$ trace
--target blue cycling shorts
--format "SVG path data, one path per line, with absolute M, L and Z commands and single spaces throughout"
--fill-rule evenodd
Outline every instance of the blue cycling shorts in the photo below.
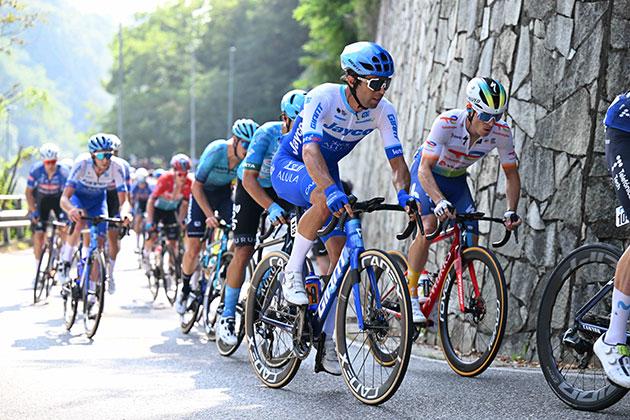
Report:
M 102 196 L 92 195 L 78 195 L 76 192 L 71 196 L 70 201 L 72 205 L 85 211 L 88 217 L 107 216 L 108 212 L 106 194 L 104 190 Z M 104 236 L 107 230 L 108 223 L 104 222 L 99 224 L 97 228 L 99 236 Z M 91 226 L 91 222 L 89 222 L 87 226 Z
M 475 212 L 476 208 L 465 175 L 457 177 L 446 177 L 433 173 L 436 182 L 438 187 L 446 199 L 454 205 L 458 213 L 464 213 Z M 422 154 L 417 154 L 414 159 L 411 169 L 411 183 L 410 194 L 418 199 L 419 204 L 421 207 L 421 216 L 432 214 L 435 208 L 435 204 L 424 190 L 418 178 L 418 171 Z M 467 229 L 475 235 L 479 235 L 478 221 L 466 222 Z
M 284 153 L 279 149 L 273 160 L 271 170 L 271 179 L 273 187 L 279 197 L 296 206 L 304 208 L 311 208 L 310 196 L 316 185 L 314 181 L 308 173 L 305 164 Z M 340 179 L 338 165 L 328 167 L 329 172 L 335 183 L 342 192 L 344 190 Z M 321 238 L 325 243 L 330 237 L 337 236 L 345 236 L 345 232 L 343 232 L 339 226 L 328 235 Z M 326 221 L 325 226 L 330 220 L 332 216 Z
M 231 197 L 231 188 L 229 184 L 211 191 L 204 189 L 205 196 L 211 208 L 219 212 L 219 218 L 229 223 L 231 220 L 233 203 Z M 207 217 L 191 193 L 186 221 L 188 237 L 201 238 L 205 235 L 206 227 L 205 221 Z

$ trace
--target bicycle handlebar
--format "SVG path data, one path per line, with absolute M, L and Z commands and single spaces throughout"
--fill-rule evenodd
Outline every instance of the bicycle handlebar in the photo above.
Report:
M 498 248 L 504 246 L 509 240 L 511 238 L 512 232 L 505 227 L 503 219 L 491 217 L 485 217 L 485 213 L 481 212 L 477 212 L 473 213 L 467 213 L 457 214 L 453 220 L 458 224 L 462 224 L 466 221 L 487 221 L 499 223 L 503 225 L 505 229 L 505 234 L 501 240 L 492 243 L 492 247 Z M 432 241 L 442 233 L 450 219 L 442 220 L 435 231 L 426 235 L 426 240 Z
M 124 223 L 124 219 L 119 218 L 115 217 L 109 217 L 101 215 L 102 216 L 87 217 L 89 216 L 81 216 L 81 219 L 84 220 L 90 221 L 94 224 L 99 224 L 105 222 L 116 224 L 120 224 Z M 76 226 L 76 222 L 71 222 L 70 227 L 69 235 L 72 235 L 74 231 Z M 126 230 L 129 231 L 129 227 L 127 227 Z

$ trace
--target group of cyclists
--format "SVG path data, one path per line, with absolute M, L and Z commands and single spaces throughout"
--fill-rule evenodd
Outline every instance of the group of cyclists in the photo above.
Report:
M 138 234 L 148 232 L 143 252 L 150 250 L 157 225 L 164 225 L 170 246 L 177 247 L 181 229 L 185 227 L 181 273 L 183 286 L 175 304 L 177 312 L 184 314 L 206 229 L 218 228 L 222 221 L 232 224 L 234 255 L 227 270 L 224 308 L 217 329 L 217 338 L 228 344 L 236 343 L 235 310 L 248 263 L 253 254 L 260 215 L 265 211 L 271 224 L 287 224 L 287 212 L 293 205 L 305 210 L 298 223 L 289 260 L 279 277 L 284 298 L 292 305 L 308 305 L 302 267 L 320 228 L 331 219 L 353 211 L 342 185 L 338 162 L 373 131 L 378 130 L 391 171 L 398 204 L 414 219 L 413 207 L 417 204 L 425 231 L 432 232 L 438 223 L 461 213 L 475 211 L 475 204 L 467 182 L 467 169 L 496 148 L 506 180 L 504 222 L 507 230 L 514 230 L 523 222 L 516 212 L 521 190 L 518 163 L 510 126 L 504 118 L 508 102 L 508 93 L 499 81 L 486 76 L 472 78 L 466 87 L 466 101 L 460 109 L 447 110 L 436 117 L 429 132 L 420 143 L 410 166 L 406 161 L 399 135 L 397 114 L 394 105 L 384 97 L 396 69 L 390 52 L 374 42 L 357 42 L 346 46 L 341 54 L 342 84 L 326 83 L 307 91 L 291 90 L 281 98 L 281 119 L 260 125 L 251 119 L 237 119 L 232 126 L 232 138 L 209 142 L 193 172 L 192 160 L 180 152 L 171 158 L 170 168 L 157 176 L 153 186 L 146 168 L 135 169 L 133 186 L 130 165 L 117 155 L 121 142 L 115 134 L 97 133 L 88 140 L 89 153 L 80 156 L 69 170 L 58 162 L 58 149 L 49 143 L 40 148 L 42 161 L 34 167 L 29 176 L 27 194 L 34 230 L 35 257 L 42 242 L 41 231 L 51 209 L 60 220 L 66 216 L 78 226 L 64 241 L 62 258 L 67 268 L 80 239 L 83 217 L 107 214 L 127 220 Z M 630 309 L 630 256 L 626 251 L 617 269 L 609 331 L 595 343 L 594 351 L 612 382 L 630 389 L 630 349 L 626 343 L 626 327 Z M 624 164 L 630 157 L 627 145 L 630 128 L 630 94 L 617 97 L 606 117 L 607 134 L 606 153 L 618 195 L 626 211 L 630 211 L 630 189 Z M 427 322 L 420 306 L 425 297 L 418 285 L 425 272 L 430 242 L 422 235 L 417 235 L 409 248 L 407 278 L 414 324 Z M 324 325 L 323 367 L 329 374 L 340 375 L 340 368 L 335 351 L 333 316 Z M 338 227 L 322 239 L 328 254 L 328 266 L 323 274 L 332 274 L 345 242 L 345 232 Z M 118 233 L 102 224 L 100 241 L 107 239 L 109 256 L 109 293 L 115 292 L 114 269 L 119 247 Z M 472 245 L 478 241 L 478 224 L 469 222 L 467 239 Z

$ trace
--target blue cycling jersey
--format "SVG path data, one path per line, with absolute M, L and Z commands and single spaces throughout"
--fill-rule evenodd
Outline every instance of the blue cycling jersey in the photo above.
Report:
M 106 191 L 111 182 L 113 182 L 117 192 L 127 192 L 127 185 L 125 181 L 125 172 L 123 160 L 112 156 L 109 168 L 104 173 L 99 176 L 96 174 L 93 161 L 89 153 L 78 157 L 68 179 L 66 185 L 75 189 L 74 194 L 80 196 L 83 201 L 84 199 L 97 201 L 104 200 L 106 196 Z
M 630 91 L 617 96 L 608 109 L 605 117 L 604 124 L 608 127 L 626 132 L 630 132 Z
M 272 186 L 270 175 L 271 164 L 273 157 L 279 146 L 279 140 L 282 134 L 282 122 L 267 122 L 257 129 L 251 142 L 246 156 L 243 162 L 239 167 L 238 172 L 238 178 L 242 180 L 245 169 L 258 171 L 258 181 L 262 188 L 268 188 Z
M 219 139 L 212 142 L 206 147 L 199 160 L 199 163 L 195 175 L 195 179 L 199 182 L 201 182 L 206 190 L 213 190 L 217 188 L 231 183 L 236 178 L 238 167 L 229 168 L 228 153 L 228 144 L 226 140 Z
M 147 201 L 153 190 L 150 185 L 146 182 L 142 183 L 143 184 L 141 187 L 141 183 L 138 182 L 132 185 L 131 194 L 135 201 L 136 200 L 143 201 Z
M 60 195 L 65 185 L 70 172 L 63 166 L 57 163 L 55 171 L 51 178 L 49 177 L 45 169 L 43 162 L 39 162 L 33 166 L 29 174 L 27 182 L 27 187 L 36 190 L 38 197 L 54 195 Z
M 291 132 L 282 137 L 279 154 L 282 153 L 302 162 L 302 146 L 309 143 L 316 143 L 320 145 L 321 154 L 329 167 L 338 162 L 344 157 L 364 138 L 375 130 L 379 130 L 387 157 L 391 159 L 403 155 L 402 147 L 398 137 L 396 111 L 391 103 L 383 97 L 375 108 L 355 112 L 350 106 L 346 96 L 345 85 L 327 83 L 316 87 L 307 94 L 304 107 L 294 122 Z

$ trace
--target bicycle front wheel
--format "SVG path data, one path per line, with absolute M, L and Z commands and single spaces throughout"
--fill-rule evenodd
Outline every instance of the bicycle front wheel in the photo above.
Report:
M 488 368 L 498 352 L 506 328 L 507 310 L 507 289 L 503 271 L 496 257 L 490 250 L 480 247 L 469 247 L 462 251 L 462 294 L 463 302 L 461 302 L 458 293 L 458 281 L 454 262 L 449 269 L 449 275 L 442 288 L 438 330 L 444 354 L 451 368 L 461 376 L 472 377 L 480 374 Z
M 178 266 L 180 262 L 179 261 L 176 254 L 173 249 L 167 246 L 163 248 L 161 260 L 161 270 L 162 274 L 164 291 L 170 304 L 173 305 L 176 299 L 179 283 L 179 270 Z
M 628 391 L 609 382 L 597 357 L 593 354 L 592 347 L 600 334 L 580 327 L 577 321 L 577 313 L 585 308 L 589 309 L 581 317 L 582 321 L 604 328 L 608 327 L 612 303 L 612 284 L 608 283 L 614 279 L 616 266 L 621 254 L 618 249 L 606 244 L 593 244 L 583 246 L 575 250 L 562 260 L 551 274 L 542 296 L 538 318 L 537 331 L 537 347 L 540 364 L 546 380 L 553 392 L 566 404 L 576 409 L 592 411 L 605 409 L 619 401 Z
M 78 284 L 79 274 L 78 269 L 78 265 L 81 258 L 80 252 L 76 251 L 73 256 L 68 272 L 68 282 L 61 285 L 62 289 L 62 294 L 64 306 L 64 323 L 67 330 L 70 330 L 74 324 L 78 310 L 78 302 L 81 298 L 80 286 Z
M 86 279 L 84 286 L 87 290 L 84 294 L 83 308 L 84 312 L 84 324 L 87 338 L 91 338 L 95 335 L 101 320 L 104 306 L 106 270 L 106 267 L 103 253 L 101 251 L 90 254 L 90 264 L 83 269 L 90 272 L 85 273 Z
M 41 299 L 42 294 L 49 280 L 50 273 L 50 269 L 52 254 L 48 241 L 46 241 L 43 248 L 42 253 L 38 262 L 37 270 L 35 278 L 33 285 L 33 302 L 34 304 L 38 303 Z
M 336 338 L 338 355 L 344 380 L 352 393 L 357 399 L 366 404 L 377 405 L 385 402 L 392 397 L 404 379 L 411 353 L 412 336 L 411 305 L 407 286 L 403 273 L 398 264 L 385 252 L 378 250 L 368 250 L 361 253 L 359 271 L 350 270 L 346 273 L 340 290 L 336 316 Z

